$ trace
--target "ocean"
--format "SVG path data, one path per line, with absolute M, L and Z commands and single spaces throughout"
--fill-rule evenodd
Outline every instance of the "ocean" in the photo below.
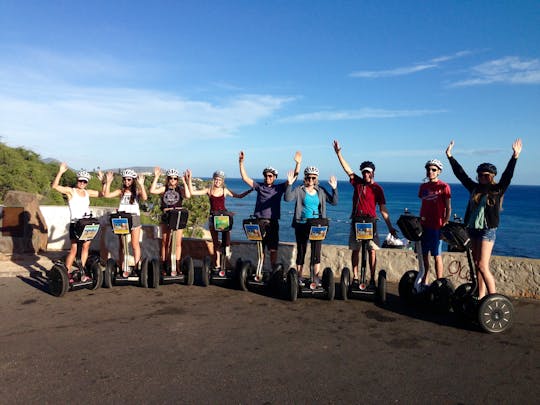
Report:
M 493 252 L 494 255 L 533 258 L 540 258 L 540 216 L 537 211 L 539 206 L 540 196 L 540 186 L 511 185 L 505 194 L 501 219 Z M 346 181 L 338 181 L 339 202 L 337 206 L 327 205 L 327 211 L 330 222 L 330 227 L 325 243 L 337 245 L 347 245 L 350 225 L 349 215 L 351 211 L 353 187 Z M 399 231 L 396 222 L 406 207 L 413 214 L 418 215 L 420 207 L 420 200 L 417 196 L 420 183 L 379 182 L 383 187 L 392 224 Z M 233 240 L 246 240 L 241 224 L 241 220 L 250 216 L 253 212 L 256 197 L 256 193 L 252 193 L 242 199 L 227 198 L 226 203 L 227 209 L 235 213 L 235 221 L 232 233 Z M 295 242 L 294 231 L 291 226 L 295 203 L 282 201 L 280 227 L 280 240 L 286 242 Z M 469 194 L 461 184 L 450 184 L 452 193 L 452 212 L 463 218 Z M 226 184 L 228 188 L 238 193 L 247 189 L 247 185 L 240 179 L 228 178 Z M 380 215 L 378 224 L 381 244 L 388 232 L 386 225 Z M 321 182 L 323 186 L 329 188 L 327 182 Z M 294 186 L 302 184 L 297 181 Z

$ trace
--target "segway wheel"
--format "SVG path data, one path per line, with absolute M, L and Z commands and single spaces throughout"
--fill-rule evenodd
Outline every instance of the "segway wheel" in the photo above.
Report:
M 350 272 L 349 268 L 346 267 L 342 269 L 340 280 L 340 284 L 341 298 L 346 301 L 349 297 L 349 290 L 351 282 L 351 279 Z
M 205 287 L 209 285 L 210 284 L 211 274 L 211 259 L 209 256 L 205 256 L 202 264 L 201 271 L 200 275 L 201 285 Z
M 499 294 L 491 294 L 484 297 L 480 302 L 478 309 L 478 321 L 480 326 L 485 332 L 492 333 L 501 333 L 510 328 L 513 322 L 513 317 L 514 311 L 512 303 L 506 296 Z
M 184 275 L 184 277 L 185 285 L 192 286 L 194 282 L 194 266 L 193 259 L 189 256 L 187 256 L 183 259 L 182 264 L 182 271 Z
M 452 301 L 455 289 L 451 281 L 445 278 L 441 278 L 432 282 L 429 288 L 429 300 L 432 306 L 436 312 L 441 314 L 448 313 L 452 306 Z
M 103 287 L 106 288 L 112 288 L 113 284 L 113 280 L 115 277 L 116 268 L 116 264 L 114 260 L 112 259 L 108 259 L 105 268 L 103 272 Z
M 298 276 L 297 271 L 293 268 L 292 268 L 288 271 L 287 276 L 287 298 L 291 301 L 296 301 L 298 297 Z
M 386 304 L 387 286 L 386 271 L 384 270 L 380 270 L 378 274 L 377 289 L 377 299 L 380 304 Z
M 89 269 L 91 273 L 92 281 L 91 290 L 95 290 L 101 287 L 101 286 L 103 282 L 103 271 L 99 261 L 99 259 L 91 261 Z
M 335 297 L 335 289 L 334 274 L 330 267 L 326 267 L 323 271 L 322 283 L 323 287 L 327 292 L 327 298 L 329 301 L 333 301 Z
M 149 262 L 146 258 L 141 261 L 140 267 L 139 284 L 140 287 L 144 288 L 148 288 L 148 281 L 149 266 Z
M 471 309 L 472 303 L 472 291 L 473 287 L 472 283 L 466 283 L 459 286 L 454 292 L 451 304 L 453 312 L 456 316 L 462 320 L 470 316 Z
M 60 297 L 64 295 L 68 291 L 69 287 L 69 280 L 68 276 L 67 271 L 63 265 L 59 264 L 55 264 L 49 272 L 48 277 L 49 290 L 52 295 L 56 297 Z
M 401 277 L 398 288 L 400 298 L 407 303 L 411 303 L 414 298 L 414 283 L 419 272 L 415 270 L 409 270 Z
M 154 258 L 150 262 L 148 270 L 148 287 L 150 288 L 154 288 L 154 289 L 159 287 L 160 279 L 160 264 L 158 259 Z
M 251 264 L 249 261 L 245 261 L 240 264 L 238 274 L 237 272 L 238 282 L 238 288 L 242 291 L 248 291 L 248 287 L 247 280 Z

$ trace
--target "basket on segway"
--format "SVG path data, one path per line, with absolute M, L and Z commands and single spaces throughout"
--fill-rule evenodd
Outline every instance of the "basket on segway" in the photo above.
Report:
M 193 285 L 194 279 L 194 267 L 193 260 L 190 256 L 186 256 L 181 260 L 176 256 L 177 230 L 185 229 L 188 221 L 189 213 L 186 208 L 180 207 L 167 210 L 164 214 L 167 218 L 166 224 L 171 231 L 171 235 L 168 242 L 168 250 L 170 253 L 170 259 L 164 263 L 164 268 L 159 272 L 160 276 L 160 281 L 162 284 L 181 283 L 188 285 Z M 155 257 L 152 261 L 153 265 L 159 267 L 159 261 Z
M 257 250 L 257 262 L 254 266 L 251 261 L 238 258 L 236 262 L 235 272 L 238 282 L 238 286 L 241 290 L 246 291 L 252 288 L 267 288 L 270 293 L 278 294 L 283 283 L 284 269 L 283 265 L 279 262 L 272 270 L 264 269 L 264 251 L 263 240 L 270 225 L 270 219 L 251 217 L 242 221 L 244 231 L 248 240 L 256 242 Z
M 99 220 L 90 215 L 77 220 L 74 224 L 74 232 L 77 239 L 77 254 L 74 263 L 74 267 L 70 275 L 64 261 L 55 261 L 52 268 L 48 273 L 48 279 L 49 289 L 52 295 L 59 297 L 64 295 L 68 291 L 83 288 L 89 288 L 93 290 L 99 288 L 102 283 L 103 271 L 100 262 L 99 256 L 90 254 L 87 259 L 83 267 L 81 260 L 81 249 L 84 242 L 93 240 L 99 231 L 100 227 Z
M 488 294 L 479 300 L 478 297 L 478 280 L 472 256 L 471 243 L 468 233 L 464 224 L 456 220 L 445 225 L 441 230 L 442 236 L 448 243 L 456 246 L 466 252 L 467 260 L 469 267 L 469 273 L 470 281 L 459 286 L 455 291 L 452 302 L 452 308 L 455 314 L 461 319 L 476 324 L 484 331 L 490 333 L 500 333 L 505 331 L 512 326 L 514 310 L 512 303 L 509 298 L 501 294 Z
M 410 304 L 415 303 L 425 305 L 439 313 L 446 313 L 450 311 L 454 287 L 451 281 L 446 278 L 440 278 L 433 281 L 429 286 L 422 283 L 425 272 L 421 242 L 423 231 L 420 217 L 414 216 L 405 209 L 405 213 L 400 216 L 397 223 L 404 237 L 415 244 L 415 251 L 417 256 L 418 266 L 418 270 L 410 270 L 404 273 L 399 282 L 399 296 L 405 303 Z
M 229 284 L 232 282 L 237 281 L 236 271 L 229 266 L 230 252 L 226 245 L 227 234 L 231 231 L 233 224 L 233 214 L 228 211 L 215 211 L 211 213 L 209 221 L 214 230 L 221 234 L 219 262 L 217 267 L 212 267 L 212 259 L 209 255 L 203 259 L 203 263 L 201 277 L 202 286 L 207 286 L 214 283 L 221 284 Z M 213 249 L 217 249 L 216 245 Z
M 119 236 L 123 254 L 121 265 L 121 269 L 114 259 L 110 258 L 107 261 L 103 277 L 103 287 L 110 288 L 115 285 L 130 283 L 135 283 L 144 288 L 157 288 L 159 284 L 159 264 L 145 258 L 142 259 L 138 268 L 136 265 L 130 265 L 129 260 L 130 259 L 128 238 L 132 228 L 132 214 L 120 211 L 115 213 L 110 214 L 110 223 L 114 234 Z M 124 278 L 124 273 L 128 275 Z
M 329 222 L 327 218 L 311 218 L 306 221 L 310 228 L 309 239 L 311 247 L 310 252 L 310 277 L 301 284 L 299 282 L 299 276 L 297 270 L 292 268 L 287 272 L 286 283 L 287 298 L 294 302 L 298 297 L 309 296 L 325 296 L 329 300 L 333 300 L 335 296 L 335 289 L 334 274 L 331 268 L 327 267 L 323 270 L 322 279 L 318 280 L 315 273 L 315 258 L 316 244 L 321 243 L 326 237 L 329 226 Z
M 376 300 L 383 305 L 386 301 L 386 270 L 381 270 L 378 272 L 377 285 L 369 285 L 367 281 L 367 247 L 374 237 L 374 224 L 376 219 L 368 216 L 358 216 L 353 219 L 356 240 L 361 243 L 360 272 L 359 278 L 357 282 L 351 282 L 351 273 L 350 269 L 346 267 L 342 269 L 340 281 L 340 286 L 342 299 L 346 300 L 349 298 L 363 298 Z

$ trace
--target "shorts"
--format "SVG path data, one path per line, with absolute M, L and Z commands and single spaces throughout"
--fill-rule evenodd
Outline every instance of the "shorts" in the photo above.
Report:
M 442 251 L 442 242 L 440 238 L 441 233 L 440 229 L 433 229 L 424 227 L 423 229 L 421 241 L 422 247 L 422 252 L 426 257 L 430 252 L 433 257 L 440 256 Z
M 266 224 L 265 229 L 265 235 L 262 242 L 264 247 L 270 250 L 277 250 L 279 243 L 279 224 L 278 220 L 274 219 L 270 219 L 268 223 Z
M 131 227 L 132 229 L 136 228 L 141 227 L 141 219 L 140 215 L 132 214 L 132 222 Z
M 71 222 L 69 225 L 69 239 L 73 241 L 78 240 L 78 237 L 76 233 L 76 224 L 75 222 Z
M 496 232 L 497 228 L 478 229 L 468 228 L 467 229 L 469 235 L 472 240 L 477 240 L 495 242 L 496 238 Z
M 349 238 L 349 250 L 361 250 L 362 241 L 356 240 L 356 231 L 355 226 L 353 220 L 351 223 Z M 379 238 L 377 230 L 377 225 L 375 222 L 373 225 L 373 239 L 368 242 L 367 247 L 367 251 L 375 250 L 379 250 Z

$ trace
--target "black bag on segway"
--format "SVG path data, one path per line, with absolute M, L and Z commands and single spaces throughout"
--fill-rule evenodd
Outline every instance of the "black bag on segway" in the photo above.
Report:
M 329 222 L 328 218 L 310 218 L 306 220 L 307 225 L 310 227 L 309 240 L 314 241 L 319 241 L 325 239 L 328 231 L 329 226 Z
M 442 239 L 448 243 L 449 247 L 449 251 L 465 251 L 469 246 L 471 242 L 466 228 L 463 223 L 455 222 L 449 222 L 441 228 L 441 233 Z
M 242 222 L 245 234 L 248 240 L 258 241 L 262 241 L 266 234 L 266 230 L 270 223 L 269 219 L 256 218 L 254 217 L 252 218 L 244 219 Z
M 90 217 L 86 217 L 79 219 L 75 223 L 75 234 L 78 240 L 86 241 L 87 240 L 93 240 L 99 230 L 100 225 L 98 219 L 91 216 Z
M 397 224 L 405 238 L 411 241 L 420 241 L 422 236 L 423 230 L 421 223 L 421 218 L 411 215 L 401 215 L 398 220 Z
M 120 235 L 125 234 L 129 234 L 132 227 L 132 214 L 127 212 L 119 211 L 120 212 L 113 213 L 109 216 L 112 229 L 114 234 Z
M 233 225 L 233 216 L 231 212 L 225 211 L 212 211 L 210 218 L 210 222 L 213 229 L 219 232 L 226 232 L 231 230 Z
M 173 209 L 166 212 L 167 216 L 167 222 L 168 227 L 172 230 L 184 229 L 187 225 L 189 214 L 188 210 L 184 208 L 178 209 Z

